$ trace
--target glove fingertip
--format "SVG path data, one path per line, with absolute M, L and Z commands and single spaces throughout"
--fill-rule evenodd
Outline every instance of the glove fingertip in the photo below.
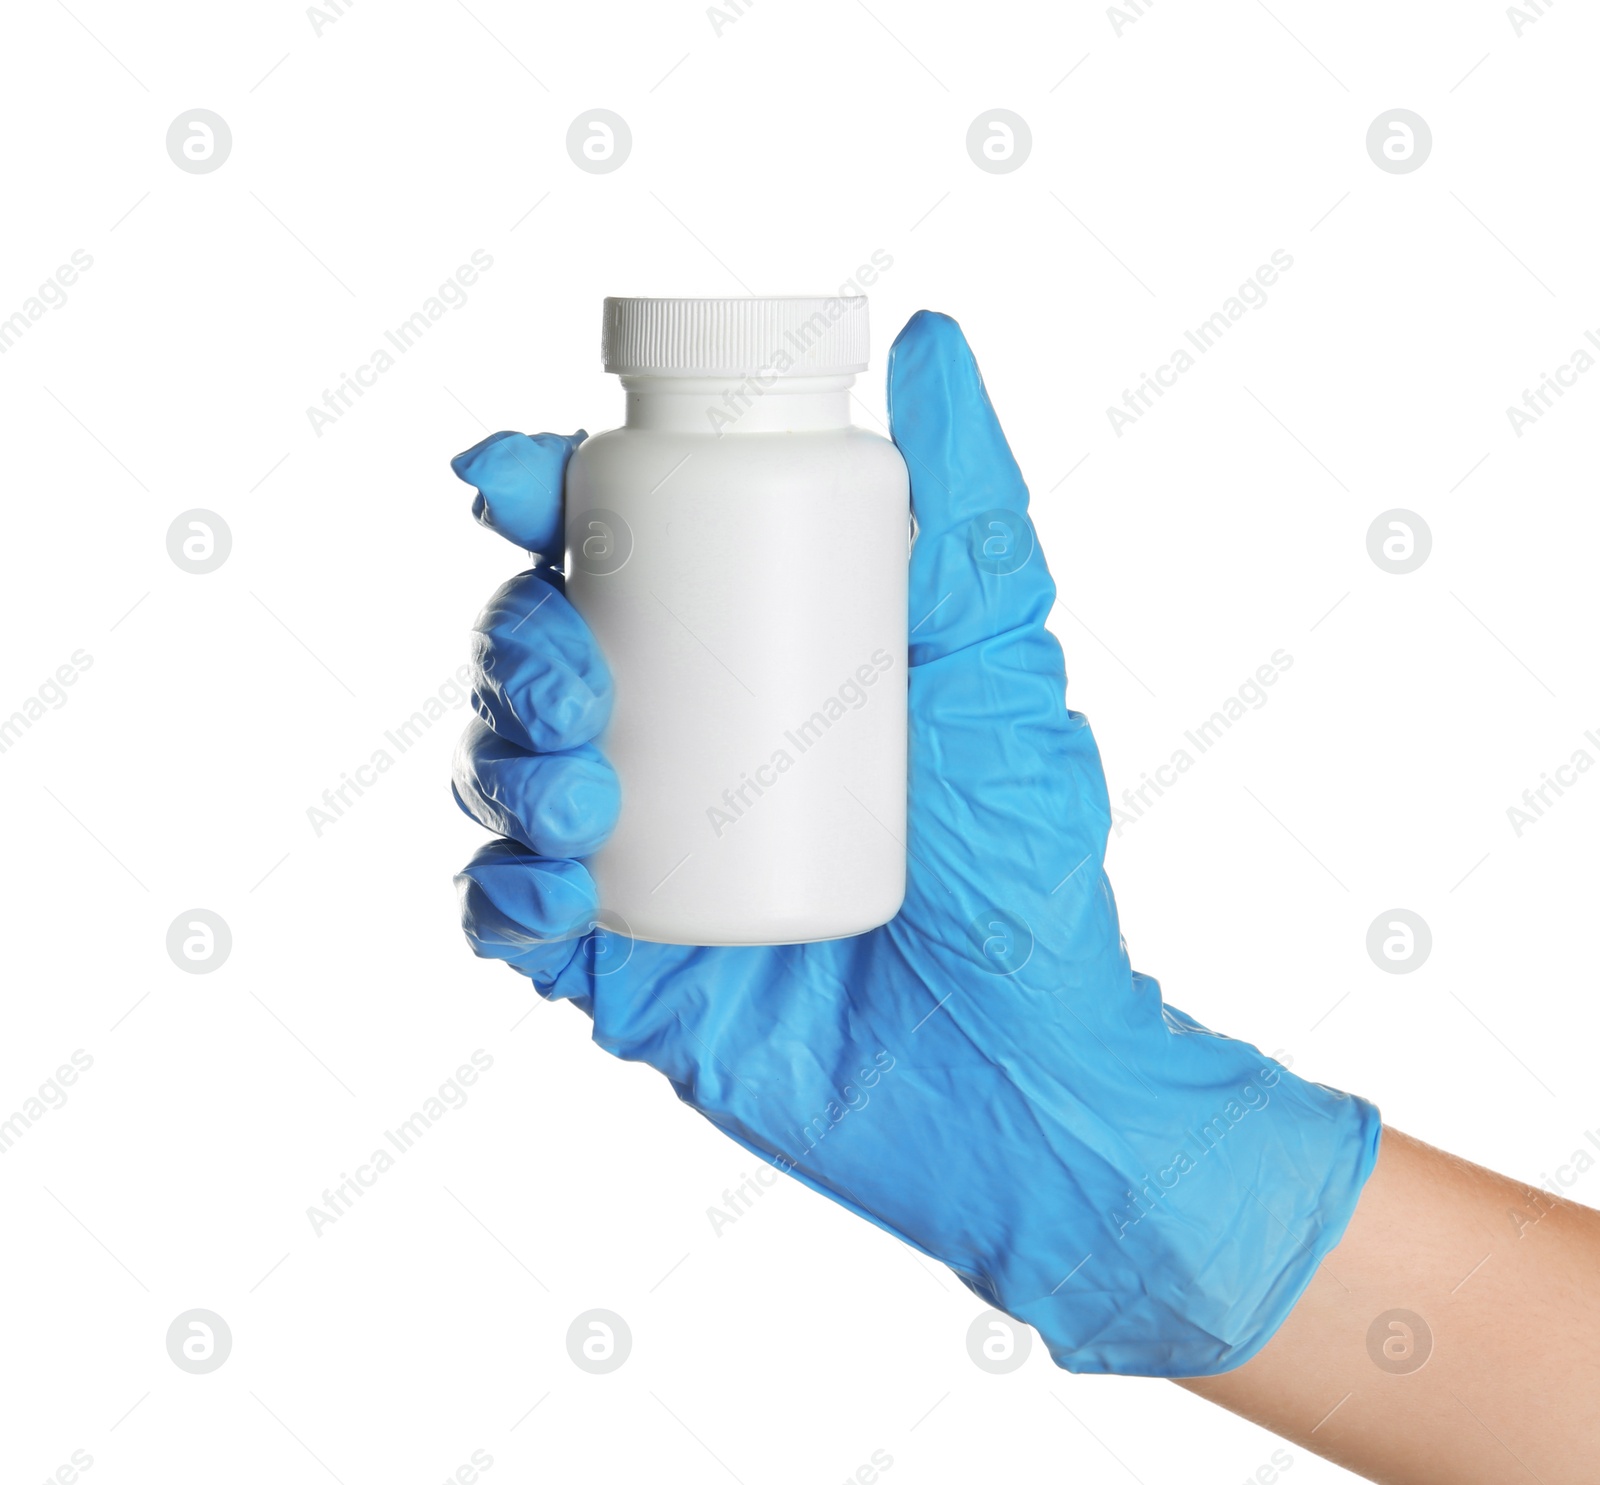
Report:
M 597 911 L 594 881 L 577 861 L 542 858 L 512 840 L 499 839 L 480 849 L 455 879 L 463 930 L 474 953 L 483 958 L 503 960 L 534 981 L 547 994 L 572 960 Z
M 958 526 L 996 507 L 1019 513 L 1027 509 L 1027 489 L 1002 430 L 974 353 L 958 322 L 948 315 L 923 309 L 912 316 L 890 349 L 887 379 L 891 435 L 906 460 L 910 474 L 913 506 L 922 529 L 942 530 Z
M 458 477 L 477 488 L 471 511 L 475 520 L 517 545 L 555 561 L 564 549 L 562 489 L 567 460 L 588 435 L 581 429 L 571 435 L 545 433 L 532 435 L 508 431 L 497 432 L 451 460 L 451 467 Z

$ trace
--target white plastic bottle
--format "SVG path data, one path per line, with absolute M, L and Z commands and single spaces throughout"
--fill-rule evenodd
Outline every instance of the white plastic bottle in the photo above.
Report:
M 614 836 L 590 862 L 607 922 L 644 941 L 714 945 L 791 943 L 855 935 L 888 921 L 899 909 L 905 887 L 908 475 L 893 443 L 850 424 L 849 387 L 868 362 L 866 299 L 862 298 L 606 299 L 602 357 L 626 390 L 625 426 L 590 438 L 574 453 L 567 475 L 567 595 L 595 633 L 615 681 L 614 716 L 601 744 L 620 776 L 622 809 Z

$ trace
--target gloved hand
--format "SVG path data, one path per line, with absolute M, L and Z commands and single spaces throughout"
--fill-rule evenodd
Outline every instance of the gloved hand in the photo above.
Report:
M 749 1150 L 949 1266 L 976 1294 L 1038 1330 L 1058 1364 L 1075 1371 L 1194 1377 L 1237 1367 L 1270 1339 L 1343 1231 L 1376 1157 L 1380 1118 L 1369 1103 L 1298 1078 L 1248 1044 L 1216 1035 L 1162 1002 L 1157 982 L 1131 970 L 1102 862 L 1111 817 L 1102 768 L 1086 719 L 1065 707 L 1062 651 L 1044 626 L 1056 592 L 1026 516 L 1027 492 L 957 323 L 922 311 L 900 333 L 888 362 L 892 435 L 909 465 L 917 530 L 910 570 L 909 882 L 902 912 L 888 925 L 855 938 L 782 947 L 699 948 L 636 942 L 597 927 L 594 885 L 579 859 L 602 841 L 617 817 L 617 783 L 599 750 L 612 696 L 604 659 L 561 591 L 561 488 L 566 459 L 584 436 L 498 434 L 452 461 L 458 475 L 478 488 L 478 520 L 549 562 L 510 580 L 489 602 L 474 632 L 477 716 L 457 755 L 455 795 L 466 812 L 505 837 L 482 848 L 457 879 L 466 934 L 478 955 L 507 960 L 549 998 L 570 998 L 594 1018 L 593 1038 L 610 1053 L 656 1066 L 688 1102 Z

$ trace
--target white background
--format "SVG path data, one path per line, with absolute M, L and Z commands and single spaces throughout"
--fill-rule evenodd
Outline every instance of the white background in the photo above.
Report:
M 1504 411 L 1597 328 L 1593 13 L 1559 4 L 1520 34 L 1498 4 L 1159 3 L 1119 30 L 1101 6 L 761 0 L 720 32 L 696 3 L 529 7 L 498 0 L 362 1 L 319 29 L 300 6 L 17 1 L 5 8 L 3 319 L 79 248 L 94 264 L 0 359 L 7 480 L 0 716 L 10 715 L 80 648 L 93 663 L 0 758 L 5 962 L 0 1117 L 82 1048 L 94 1065 L 0 1160 L 5 1476 L 38 1481 L 84 1449 L 96 1480 L 439 1481 L 486 1449 L 493 1479 L 841 1481 L 883 1449 L 890 1480 L 1244 1481 L 1278 1443 L 1162 1382 L 1069 1377 L 1036 1349 L 1014 1375 L 986 1375 L 965 1353 L 977 1303 L 952 1277 L 789 1181 L 716 1236 L 706 1212 L 751 1164 L 652 1074 L 593 1049 L 583 1017 L 464 948 L 449 879 L 482 838 L 447 794 L 455 710 L 318 838 L 306 811 L 453 675 L 475 610 L 519 555 L 474 525 L 446 459 L 495 428 L 604 428 L 621 410 L 597 357 L 602 295 L 829 292 L 884 249 L 860 419 L 882 416 L 882 355 L 909 312 L 933 306 L 962 320 L 1032 488 L 1034 517 L 1058 582 L 1072 703 L 1094 720 L 1114 798 L 1157 764 L 1279 647 L 1295 660 L 1270 697 L 1110 847 L 1133 960 L 1203 1022 L 1291 1055 L 1299 1072 L 1373 1097 L 1392 1124 L 1536 1184 L 1597 1124 L 1592 908 L 1600 774 L 1589 774 L 1518 838 L 1505 811 L 1600 726 L 1592 648 L 1597 371 L 1517 438 Z M 351 1212 L 316 1236 L 305 1211 L 479 1047 L 494 1067 Z M 1120 438 L 1105 412 L 1279 248 L 1295 265 L 1214 351 Z M 305 413 L 478 249 L 494 258 L 468 298 L 320 437 Z M 567 1359 L 567 1324 L 595 1306 L 626 1317 L 635 1347 L 620 1371 L 592 1377 Z M 194 1306 L 225 1317 L 234 1347 L 220 1370 L 194 1377 L 167 1359 L 167 1325 Z M 1423 915 L 1435 943 L 1414 974 L 1383 974 L 1365 952 L 1368 924 L 1395 906 Z M 234 947 L 215 974 L 181 974 L 164 949 L 169 923 L 193 907 L 222 915 Z M 569 123 L 600 106 L 629 121 L 633 153 L 613 174 L 583 173 L 564 148 Z M 1014 173 L 985 174 L 966 155 L 967 126 L 997 106 L 1029 122 L 1033 153 Z M 1415 173 L 1387 174 L 1366 153 L 1368 124 L 1398 106 L 1428 120 L 1433 153 Z M 167 527 L 194 506 L 220 513 L 233 533 L 228 562 L 200 577 L 168 558 Z M 164 148 L 169 124 L 199 107 L 228 121 L 233 151 L 214 173 L 180 171 Z M 1433 553 L 1404 577 L 1368 557 L 1367 527 L 1395 506 L 1425 518 Z M 1293 1482 L 1350 1478 L 1293 1449 Z

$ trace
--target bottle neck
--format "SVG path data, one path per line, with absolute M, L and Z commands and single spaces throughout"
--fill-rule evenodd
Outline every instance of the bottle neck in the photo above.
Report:
M 750 375 L 745 378 L 625 375 L 620 378 L 626 396 L 626 428 L 638 430 L 688 432 L 721 436 L 752 433 L 816 431 L 850 427 L 849 398 L 854 375 L 799 377 Z

